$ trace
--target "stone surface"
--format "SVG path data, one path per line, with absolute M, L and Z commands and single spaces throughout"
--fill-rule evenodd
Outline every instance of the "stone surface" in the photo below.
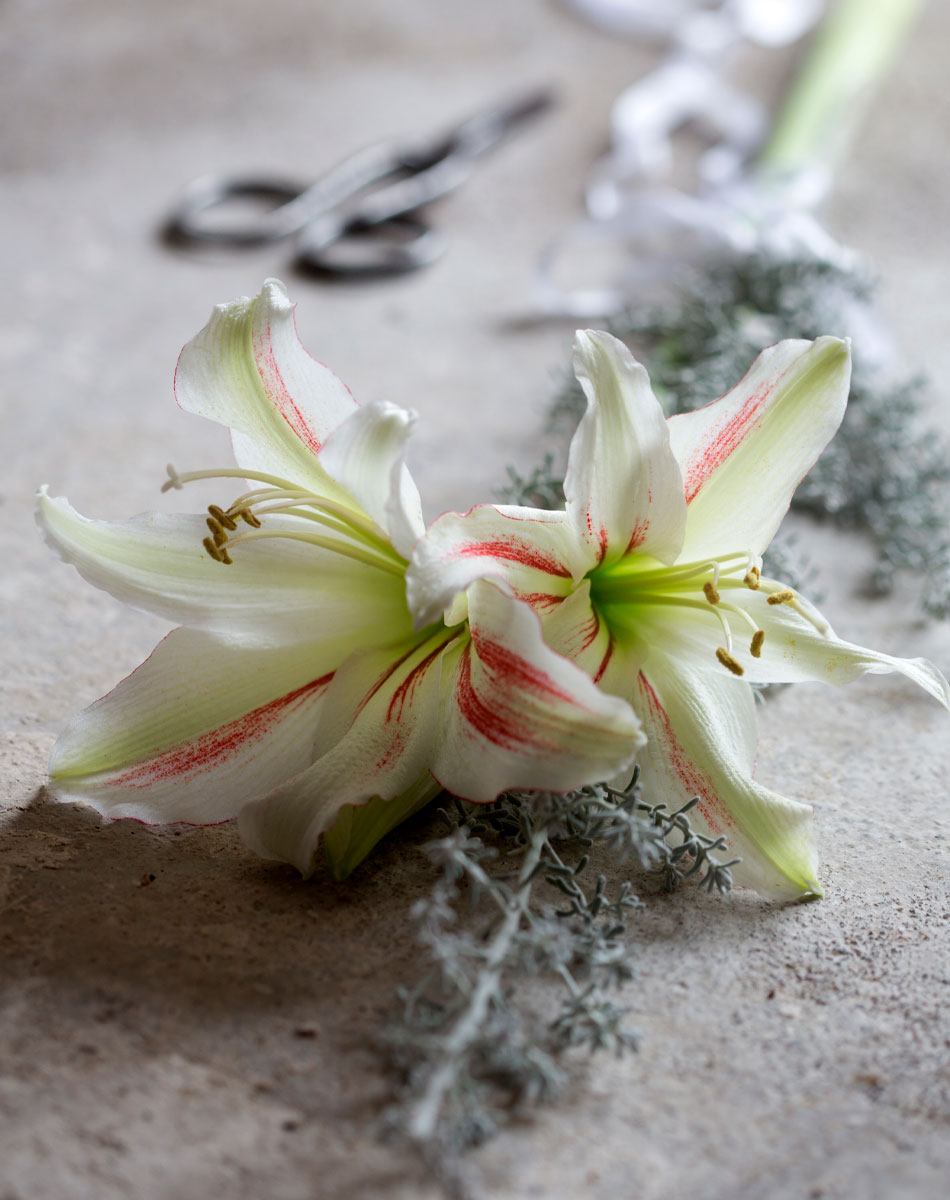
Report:
M 291 870 L 255 860 L 230 826 L 193 830 L 102 823 L 90 809 L 55 806 L 42 793 L 46 757 L 62 719 L 110 687 L 146 654 L 163 627 L 96 594 L 45 550 L 32 525 L 32 492 L 44 480 L 90 515 L 120 516 L 154 506 L 167 460 L 183 468 L 224 458 L 224 434 L 176 411 L 169 396 L 176 351 L 218 301 L 257 290 L 265 274 L 283 274 L 297 298 L 304 342 L 340 373 L 361 400 L 391 399 L 421 412 L 413 462 L 430 514 L 487 498 L 508 461 L 531 463 L 552 368 L 567 359 L 569 329 L 526 321 L 535 253 L 577 211 L 584 173 L 603 143 L 610 100 L 653 61 L 650 52 L 600 35 L 541 1 L 458 7 L 428 3 L 166 2 L 148 9 L 111 0 L 8 0 L 2 9 L 4 295 L 0 337 L 4 446 L 0 896 L 0 1195 L 4 1200 L 324 1198 L 436 1196 L 411 1156 L 376 1141 L 376 1120 L 387 1089 L 371 1044 L 397 984 L 412 979 L 417 956 L 405 915 L 431 879 L 418 847 L 430 828 L 425 819 L 402 831 L 346 885 L 298 881 Z M 647 1041 L 638 1057 L 596 1063 L 559 1106 L 509 1131 L 473 1156 L 480 1199 L 691 1195 L 732 1200 L 943 1196 L 950 1164 L 950 984 L 946 718 L 907 683 L 872 678 L 843 692 L 789 688 L 762 710 L 761 777 L 815 804 L 828 894 L 820 904 L 779 909 L 748 895 L 651 897 L 638 925 L 640 972 L 628 999 Z M 451 238 L 450 254 L 432 270 L 386 285 L 332 289 L 291 276 L 285 250 L 191 256 L 163 248 L 154 235 L 173 196 L 190 177 L 209 168 L 263 167 L 307 176 L 378 135 L 426 131 L 535 81 L 559 86 L 562 105 L 492 157 L 438 215 Z M 932 3 L 873 111 L 837 190 L 830 223 L 882 268 L 881 303 L 911 361 L 945 381 L 950 365 L 945 219 L 948 167 L 939 157 L 948 115 L 943 63 L 950 11 Z M 809 534 L 827 573 L 828 611 L 843 636 L 950 666 L 950 633 L 915 618 L 911 590 L 883 604 L 859 599 L 866 549 L 821 529 Z M 776 58 L 747 68 L 764 92 L 774 85 Z

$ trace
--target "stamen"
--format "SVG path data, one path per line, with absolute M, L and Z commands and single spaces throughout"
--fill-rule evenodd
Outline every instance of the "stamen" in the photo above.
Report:
M 275 530 L 258 532 L 242 533 L 228 541 L 231 548 L 245 542 L 270 538 L 282 538 L 304 542 L 359 561 L 376 568 L 402 577 L 405 572 L 404 563 L 390 558 L 385 558 L 369 549 L 343 541 L 291 530 Z
M 759 629 L 753 636 L 750 648 L 750 652 L 753 657 L 760 658 L 763 644 L 765 639 L 765 631 Z
M 616 578 L 623 577 L 639 584 L 657 582 L 666 585 L 684 580 L 691 580 L 707 572 L 712 570 L 714 586 L 718 586 L 722 569 L 735 570 L 736 566 L 726 567 L 726 564 L 733 563 L 737 560 L 751 561 L 747 552 L 723 555 L 717 560 L 700 560 L 647 570 L 639 570 L 627 564 L 626 560 L 622 560 L 610 568 L 609 575 Z
M 726 640 L 726 651 L 730 655 L 732 654 L 733 644 L 731 629 L 727 620 L 720 608 L 714 607 L 712 610 L 720 621 Z
M 721 605 L 721 609 L 729 612 L 743 620 L 754 633 L 758 631 L 758 626 L 748 612 L 736 605 L 724 601 Z
M 180 488 L 184 483 L 207 479 L 232 478 L 256 481 L 269 486 L 252 489 L 236 499 L 226 511 L 216 504 L 208 507 L 210 518 L 208 525 L 213 537 L 207 541 L 219 548 L 228 540 L 224 532 L 237 530 L 237 521 L 241 520 L 256 530 L 261 529 L 261 516 L 275 512 L 317 523 L 341 537 L 334 539 L 285 530 L 266 534 L 244 535 L 229 542 L 232 546 L 251 536 L 281 536 L 304 541 L 396 574 L 404 575 L 406 563 L 377 524 L 355 504 L 349 505 L 312 492 L 280 477 L 243 468 L 219 469 L 178 473 L 170 463 L 167 468 L 169 477 L 161 489 Z
M 215 546 L 219 547 L 223 545 L 228 541 L 227 532 L 213 517 L 207 517 L 206 523 L 211 533 Z
M 753 590 L 758 590 L 760 586 L 761 572 L 758 566 L 753 565 L 744 577 L 743 581 L 747 587 Z
M 717 589 L 715 582 L 711 581 L 707 581 L 703 586 L 702 590 L 706 598 L 710 604 L 715 605 L 720 603 L 720 595 Z
M 768 604 L 772 605 L 776 605 L 784 603 L 793 603 L 797 599 L 793 590 L 789 588 L 783 588 L 769 595 L 767 599 Z
M 208 537 L 202 540 L 204 548 L 211 558 L 218 562 L 228 565 L 232 565 L 232 561 L 225 547 L 216 545 L 212 538 Z
M 232 531 L 237 528 L 236 522 L 231 515 L 223 510 L 217 505 L 208 505 L 208 511 L 212 518 L 219 524 L 226 529 Z
M 289 490 L 283 494 L 275 494 L 268 498 L 266 508 L 261 500 L 258 505 L 258 512 L 262 515 L 280 512 L 285 512 L 327 524 L 331 523 L 351 534 L 355 531 L 363 538 L 371 541 L 381 549 L 394 554 L 390 541 L 380 536 L 379 527 L 369 518 L 339 503 L 301 490 Z
M 724 649 L 718 647 L 716 651 L 716 656 L 720 663 L 736 676 L 743 676 L 744 670 L 740 663 L 728 652 Z

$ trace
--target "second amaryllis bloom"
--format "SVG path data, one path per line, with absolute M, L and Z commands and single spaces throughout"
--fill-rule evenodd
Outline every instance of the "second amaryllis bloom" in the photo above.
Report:
M 270 280 L 258 297 L 220 306 L 179 358 L 175 390 L 180 407 L 229 426 L 237 466 L 171 475 L 166 488 L 201 479 L 220 481 L 223 502 L 199 516 L 144 515 L 120 522 L 91 521 L 42 491 L 37 515 L 49 543 L 92 584 L 179 625 L 127 679 L 69 723 L 52 750 L 50 790 L 61 799 L 89 803 L 105 814 L 154 822 L 213 822 L 237 815 L 244 839 L 265 857 L 289 861 L 309 875 L 324 834 L 335 874 L 346 874 L 387 830 L 444 788 L 471 801 L 490 801 L 506 788 L 570 789 L 629 768 L 643 735 L 628 703 L 599 691 L 585 671 L 544 644 L 539 618 L 502 583 L 474 580 L 462 618 L 447 625 L 440 617 L 413 625 L 404 594 L 407 560 L 423 529 L 420 498 L 403 460 L 413 415 L 385 402 L 360 408 L 334 374 L 307 354 L 296 338 L 293 309 L 281 284 Z
M 629 700 L 642 721 L 648 744 L 639 756 L 647 796 L 672 807 L 699 795 L 698 817 L 710 834 L 723 835 L 743 861 L 734 871 L 737 880 L 778 898 L 821 893 L 810 807 L 759 785 L 753 778 L 756 727 L 752 684 L 812 680 L 841 684 L 867 673 L 900 671 L 950 708 L 950 690 L 941 674 L 924 659 L 902 660 L 840 641 L 814 606 L 787 586 L 762 574 L 762 558 L 800 482 L 837 429 L 845 409 L 850 372 L 849 346 L 836 338 L 784 342 L 763 352 L 733 391 L 703 409 L 666 420 L 643 369 L 622 343 L 604 333 L 582 332 L 577 335 L 574 366 L 588 405 L 571 446 L 561 512 L 488 505 L 439 518 L 416 548 L 407 577 L 410 605 L 420 625 L 444 615 L 447 623 L 463 619 L 474 579 L 502 580 L 541 615 L 549 645 L 582 666 L 604 691 Z

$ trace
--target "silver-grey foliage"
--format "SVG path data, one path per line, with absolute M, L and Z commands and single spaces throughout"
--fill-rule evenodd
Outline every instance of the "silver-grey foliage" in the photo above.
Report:
M 636 776 L 626 791 L 599 784 L 566 794 L 509 792 L 490 806 L 456 805 L 449 834 L 423 848 L 440 870 L 430 895 L 416 904 L 412 913 L 431 968 L 416 986 L 399 994 L 399 1015 L 387 1032 L 384 1043 L 402 1082 L 400 1101 L 387 1114 L 390 1129 L 410 1139 L 456 1195 L 466 1193 L 460 1152 L 492 1135 L 501 1118 L 558 1096 L 567 1077 L 561 1056 L 568 1047 L 623 1053 L 636 1047 L 637 1035 L 611 994 L 634 974 L 626 922 L 641 906 L 627 881 L 611 887 L 603 874 L 586 884 L 592 847 L 602 847 L 621 860 L 631 856 L 671 888 L 684 878 L 695 877 L 709 890 L 729 891 L 733 863 L 720 860 L 726 843 L 695 832 L 687 815 L 695 800 L 673 813 L 641 801 Z M 553 1011 L 548 994 L 530 989 L 530 979 L 542 976 L 557 982 L 561 1005 Z

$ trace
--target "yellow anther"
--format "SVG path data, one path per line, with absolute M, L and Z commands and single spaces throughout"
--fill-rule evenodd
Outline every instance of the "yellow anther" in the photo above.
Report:
M 760 629 L 753 636 L 751 643 L 750 652 L 753 657 L 760 658 L 763 644 L 765 639 L 765 631 Z
M 233 515 L 242 519 L 249 525 L 256 528 L 261 528 L 261 522 L 251 509 L 245 507 L 235 511 Z
M 224 547 L 216 544 L 209 536 L 203 539 L 204 548 L 211 558 L 218 562 L 228 565 L 232 565 L 232 560 Z
M 761 572 L 757 566 L 753 566 L 744 577 L 743 581 L 747 587 L 753 590 L 759 590 L 760 584 Z
M 768 603 L 771 605 L 776 605 L 784 603 L 793 603 L 796 599 L 795 593 L 792 589 L 786 588 L 778 591 L 768 596 Z
M 744 670 L 740 663 L 730 654 L 724 648 L 717 648 L 716 653 L 717 659 L 731 672 L 735 675 L 740 676 L 744 675 Z
M 212 517 L 207 517 L 206 523 L 211 533 L 215 545 L 219 547 L 225 544 L 228 540 L 226 530 Z
M 216 505 L 208 505 L 208 511 L 212 518 L 223 527 L 228 530 L 233 531 L 237 528 L 236 522 L 230 514 L 226 512 Z
M 708 602 L 714 605 L 720 603 L 720 595 L 715 585 L 712 581 L 707 581 L 703 586 L 703 592 Z

